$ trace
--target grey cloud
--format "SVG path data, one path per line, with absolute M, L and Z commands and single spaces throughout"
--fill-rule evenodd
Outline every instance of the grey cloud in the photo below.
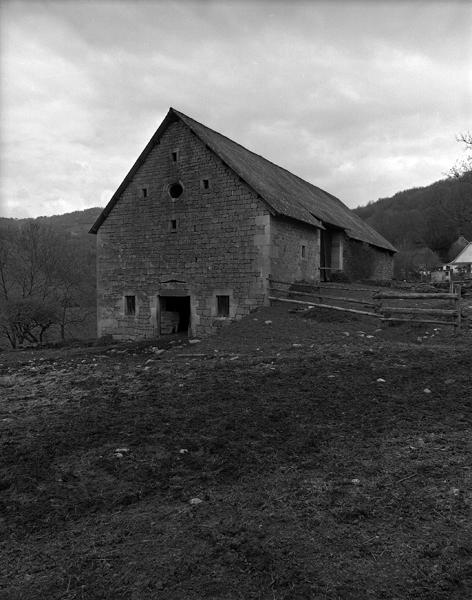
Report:
M 1 193 L 30 211 L 28 194 L 15 194 L 20 188 L 35 197 L 42 211 L 67 206 L 70 210 L 103 203 L 103 197 L 117 186 L 171 105 L 335 194 L 353 206 L 409 186 L 425 184 L 440 177 L 458 153 L 453 134 L 468 127 L 470 99 L 470 8 L 464 3 L 246 2 L 78 2 L 12 3 L 2 10 L 2 86 L 1 147 L 5 175 Z

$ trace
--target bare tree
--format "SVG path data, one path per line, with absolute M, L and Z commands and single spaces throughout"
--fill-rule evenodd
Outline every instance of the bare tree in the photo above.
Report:
M 472 173 L 472 134 L 469 130 L 456 136 L 456 140 L 464 145 L 463 151 L 465 152 L 465 156 L 461 159 L 457 160 L 454 166 L 448 171 L 448 176 L 452 178 L 458 178 L 470 173 Z

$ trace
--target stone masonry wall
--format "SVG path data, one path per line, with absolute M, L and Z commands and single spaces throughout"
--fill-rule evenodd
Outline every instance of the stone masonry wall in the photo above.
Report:
M 181 122 L 177 121 L 170 125 L 126 188 L 97 233 L 98 323 L 99 335 L 111 334 L 119 339 L 139 339 L 158 335 L 159 306 L 158 297 L 162 290 L 176 290 L 191 297 L 191 335 L 202 335 L 211 332 L 214 327 L 244 316 L 252 309 L 266 302 L 267 277 L 270 267 L 270 216 L 266 205 L 196 137 Z M 217 294 L 230 296 L 230 313 L 228 318 L 217 316 Z M 136 315 L 125 315 L 125 295 L 136 295 Z M 178 181 L 184 190 L 180 198 L 170 198 L 169 186 Z
M 390 280 L 393 278 L 393 274 L 394 254 L 373 247 L 375 254 L 375 260 L 373 272 L 372 277 L 373 280 Z
M 372 280 L 390 280 L 393 276 L 393 254 L 387 251 L 353 239 L 346 238 L 345 242 L 344 267 L 344 272 L 353 280 L 371 279 Z
M 292 220 L 271 217 L 271 266 L 270 270 L 271 278 L 278 280 L 291 282 L 298 281 L 318 281 L 320 277 L 320 229 Z

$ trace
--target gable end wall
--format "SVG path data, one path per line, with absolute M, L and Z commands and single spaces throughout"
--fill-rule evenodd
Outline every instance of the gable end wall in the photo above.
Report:
M 191 335 L 203 335 L 228 322 L 246 315 L 250 310 L 266 302 L 267 277 L 270 269 L 270 215 L 264 202 L 232 172 L 179 121 L 170 125 L 127 186 L 97 233 L 98 327 L 99 335 L 110 334 L 119 339 L 137 339 L 158 336 L 159 310 L 158 297 L 161 291 L 176 290 L 191 297 Z M 230 295 L 230 318 L 217 318 L 216 294 Z M 136 315 L 124 315 L 124 295 L 136 295 Z M 173 182 L 180 182 L 185 190 L 180 198 L 172 199 L 167 191 Z M 178 151 L 178 162 L 172 161 L 172 154 Z M 205 189 L 202 179 L 209 179 L 209 188 Z M 176 222 L 177 230 L 172 232 L 171 220 Z M 143 198 L 142 189 L 147 189 L 147 196 Z

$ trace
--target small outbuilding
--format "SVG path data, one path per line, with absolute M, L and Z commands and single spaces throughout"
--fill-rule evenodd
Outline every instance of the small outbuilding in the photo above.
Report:
M 90 230 L 97 238 L 98 333 L 122 339 L 139 339 L 179 331 L 202 336 L 228 321 L 240 318 L 268 301 L 268 278 L 291 282 L 328 280 L 336 273 L 352 273 L 361 263 L 367 277 L 378 280 L 391 279 L 395 248 L 337 198 L 172 108 Z
M 469 242 L 458 254 L 455 258 L 445 266 L 448 267 L 448 271 L 459 275 L 468 278 L 472 277 L 472 242 Z

